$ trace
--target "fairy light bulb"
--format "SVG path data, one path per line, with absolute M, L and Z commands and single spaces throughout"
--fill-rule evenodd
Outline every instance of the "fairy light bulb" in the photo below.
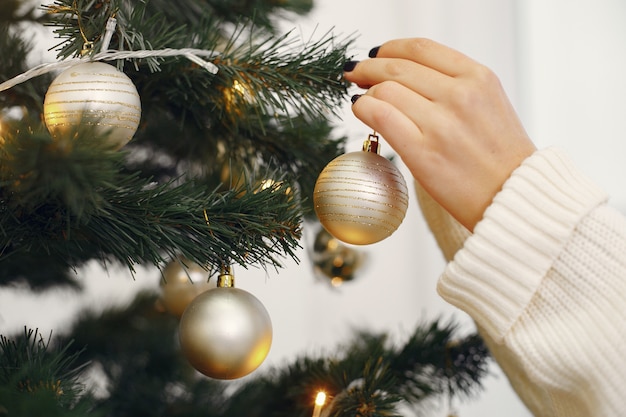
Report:
M 325 392 L 321 391 L 319 391 L 316 396 L 315 401 L 315 405 L 312 417 L 320 417 L 322 408 L 324 405 L 326 401 L 326 396 Z
M 237 80 L 233 80 L 233 90 L 240 94 L 240 95 L 245 97 L 249 95 L 250 94 L 248 90 L 244 85 L 244 84 Z

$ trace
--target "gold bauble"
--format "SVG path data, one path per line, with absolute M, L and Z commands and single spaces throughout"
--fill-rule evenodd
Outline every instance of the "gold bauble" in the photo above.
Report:
M 260 301 L 247 291 L 233 287 L 218 287 L 197 296 L 184 312 L 179 325 L 179 335 L 182 352 L 193 367 L 208 377 L 227 380 L 240 378 L 252 372 L 260 366 L 270 350 L 273 334 L 271 322 L 268 312 Z
M 387 159 L 374 152 L 364 150 L 344 154 L 334 159 L 323 169 L 316 182 L 313 195 L 315 212 L 323 226 L 336 238 L 346 243 L 357 245 L 364 245 L 378 242 L 388 237 L 397 229 L 404 219 L 408 205 L 408 191 L 404 178 L 399 170 Z
M 313 251 L 311 255 L 314 267 L 314 271 L 320 276 L 328 280 L 332 286 L 337 287 L 346 282 L 354 280 L 356 271 L 360 269 L 364 262 L 366 256 L 362 252 L 354 248 L 344 244 L 334 237 L 323 228 L 322 227 L 316 235 L 313 245 Z
M 44 98 L 44 118 L 46 126 L 54 138 L 67 138 L 75 131 L 78 126 L 93 126 L 96 134 L 106 134 L 109 142 L 120 148 L 130 141 L 138 128 L 141 116 L 141 107 L 140 98 L 136 88 L 131 79 L 112 65 L 100 62 L 87 62 L 78 64 L 67 69 L 57 76 L 50 85 Z
M 206 291 L 215 287 L 215 284 L 210 284 L 208 281 L 209 272 L 200 265 L 181 256 L 180 258 L 171 260 L 165 267 L 162 272 L 163 276 L 161 282 L 161 295 L 160 300 L 166 311 L 175 316 L 181 317 L 184 311 L 192 300 L 198 295 Z

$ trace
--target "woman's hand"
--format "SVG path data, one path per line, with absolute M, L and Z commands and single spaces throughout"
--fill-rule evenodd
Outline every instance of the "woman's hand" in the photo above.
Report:
M 369 52 L 371 58 L 360 62 L 349 61 L 344 67 L 346 79 L 368 90 L 362 95 L 354 96 L 352 109 L 355 116 L 381 134 L 403 160 L 415 178 L 433 198 L 464 226 L 471 231 L 513 170 L 535 151 L 535 147 L 525 131 L 495 74 L 489 69 L 456 51 L 426 38 L 392 40 Z

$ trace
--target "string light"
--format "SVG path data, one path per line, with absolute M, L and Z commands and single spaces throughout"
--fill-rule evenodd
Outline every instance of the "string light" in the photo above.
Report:
M 316 396 L 315 401 L 314 411 L 313 412 L 312 417 L 320 417 L 323 405 L 325 404 L 326 400 L 326 393 L 322 391 L 319 391 Z
M 37 76 L 42 75 L 57 69 L 65 69 L 82 62 L 138 58 L 183 56 L 189 60 L 197 64 L 212 74 L 216 74 L 219 70 L 217 66 L 211 62 L 205 61 L 199 56 L 214 57 L 219 54 L 214 51 L 194 49 L 193 48 L 173 49 L 168 49 L 156 50 L 122 51 L 108 50 L 86 58 L 74 58 L 52 63 L 47 63 L 36 66 L 21 74 L 0 84 L 0 92 L 3 91 Z
M 101 48 L 101 51 L 105 51 L 109 49 L 110 42 L 111 40 L 117 24 L 117 19 L 113 16 L 111 16 L 108 20 L 106 26 Z
M 3 91 L 37 76 L 45 74 L 54 70 L 62 70 L 82 62 L 92 61 L 158 57 L 165 57 L 182 56 L 214 75 L 220 70 L 214 63 L 205 60 L 199 57 L 214 58 L 220 53 L 209 50 L 202 50 L 193 48 L 173 49 L 169 48 L 157 50 L 118 51 L 108 49 L 109 45 L 117 24 L 115 17 L 111 16 L 108 20 L 105 29 L 102 45 L 101 52 L 93 55 L 85 55 L 80 58 L 74 58 L 52 63 L 45 63 L 34 67 L 27 71 L 1 83 L 0 84 L 0 92 Z M 86 44 L 94 44 L 86 39 L 81 28 L 80 30 Z

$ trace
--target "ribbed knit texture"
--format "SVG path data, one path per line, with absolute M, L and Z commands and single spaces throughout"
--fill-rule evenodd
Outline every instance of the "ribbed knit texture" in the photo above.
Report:
M 456 252 L 439 281 L 438 291 L 447 301 L 468 313 L 475 321 L 491 351 L 521 398 L 536 416 L 590 417 L 626 416 L 626 264 L 626 221 L 622 215 L 605 205 L 607 195 L 577 170 L 565 155 L 553 148 L 535 152 L 513 173 L 464 244 L 459 244 L 459 224 L 441 219 L 448 214 L 421 193 L 420 200 L 424 214 L 439 244 L 447 242 L 453 246 L 441 249 L 445 253 Z

